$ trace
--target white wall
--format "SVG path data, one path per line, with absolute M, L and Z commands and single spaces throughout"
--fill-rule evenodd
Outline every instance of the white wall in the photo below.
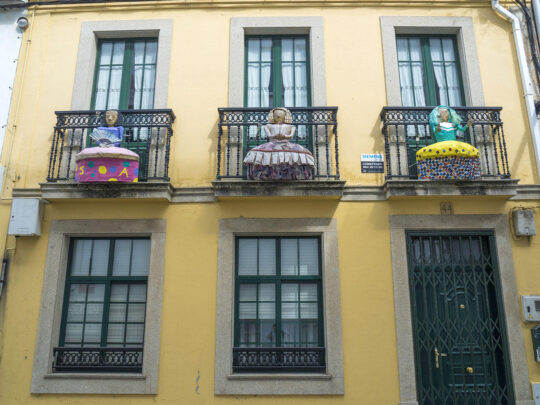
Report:
M 0 150 L 2 149 L 7 128 L 7 124 L 10 108 L 13 90 L 13 86 L 19 55 L 22 39 L 22 32 L 17 26 L 17 19 L 26 14 L 26 9 L 12 9 L 10 10 L 0 10 L 0 108 Z M 0 165 L 0 190 L 2 185 L 4 167 Z

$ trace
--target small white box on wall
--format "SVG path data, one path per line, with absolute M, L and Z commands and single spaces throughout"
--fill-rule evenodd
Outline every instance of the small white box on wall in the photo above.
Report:
M 43 213 L 41 199 L 33 198 L 13 198 L 10 218 L 8 230 L 8 235 L 21 236 L 39 236 L 41 233 L 41 224 Z
M 521 209 L 513 212 L 512 215 L 513 215 L 514 231 L 516 236 L 532 236 L 536 235 L 535 224 L 534 211 L 530 209 Z

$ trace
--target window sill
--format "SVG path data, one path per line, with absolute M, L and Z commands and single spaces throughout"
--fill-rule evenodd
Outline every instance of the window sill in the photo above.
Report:
M 51 373 L 44 376 L 45 379 L 87 379 L 98 380 L 102 379 L 113 380 L 117 379 L 126 380 L 144 380 L 147 378 L 145 374 L 129 373 Z
M 301 373 L 303 374 L 295 373 L 273 373 L 275 374 L 265 373 L 258 374 L 252 373 L 241 373 L 236 374 L 232 374 L 226 376 L 228 380 L 331 380 L 334 376 L 327 374 L 323 374 L 315 373 L 311 374 Z

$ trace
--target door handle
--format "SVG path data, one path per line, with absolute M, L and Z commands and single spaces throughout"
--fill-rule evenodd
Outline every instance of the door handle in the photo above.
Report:
M 467 367 L 466 370 L 469 374 L 473 374 L 474 371 L 472 367 Z
M 447 354 L 445 353 L 441 353 L 439 352 L 437 347 L 434 348 L 435 363 L 435 367 L 438 368 L 439 368 L 439 357 L 447 357 Z

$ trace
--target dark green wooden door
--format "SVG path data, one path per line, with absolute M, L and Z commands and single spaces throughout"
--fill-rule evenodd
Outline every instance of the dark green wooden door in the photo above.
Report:
M 408 232 L 407 237 L 408 258 L 418 399 L 420 405 L 474 405 L 479 404 L 502 405 L 512 404 L 511 381 L 507 358 L 507 347 L 495 250 L 493 236 L 488 233 L 434 233 Z

